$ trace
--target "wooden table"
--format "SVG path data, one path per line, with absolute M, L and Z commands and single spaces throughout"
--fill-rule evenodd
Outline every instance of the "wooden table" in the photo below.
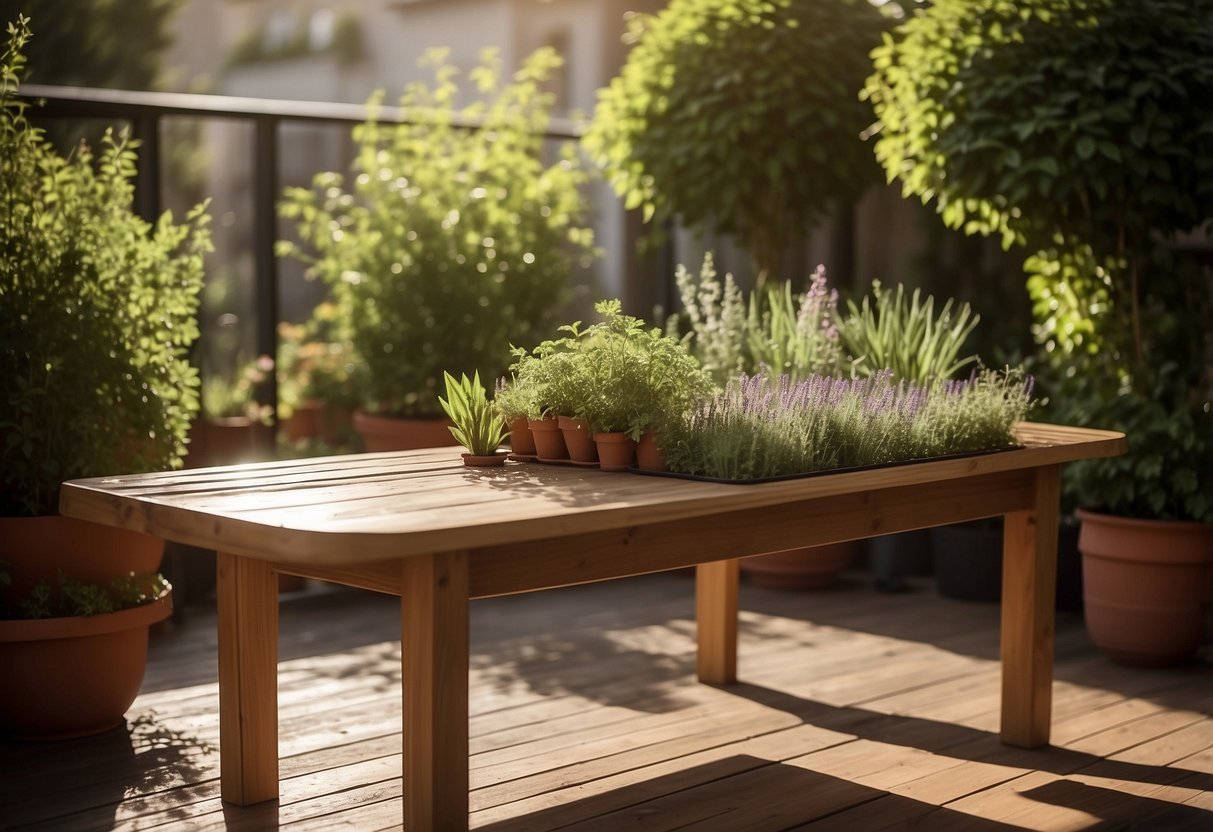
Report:
M 72 481 L 62 486 L 61 513 L 218 550 L 220 745 L 222 797 L 241 806 L 278 798 L 277 573 L 300 575 L 401 596 L 404 800 L 405 826 L 411 830 L 466 828 L 468 821 L 468 600 L 696 565 L 699 680 L 718 685 L 736 681 L 738 557 L 1005 515 L 1002 615 L 1002 740 L 1025 748 L 1048 743 L 1050 730 L 1056 541 L 1060 463 L 1123 453 L 1123 434 L 1026 423 L 1018 427 L 1022 450 L 753 485 L 719 484 L 512 462 L 503 469 L 465 469 L 455 448 L 337 457 Z

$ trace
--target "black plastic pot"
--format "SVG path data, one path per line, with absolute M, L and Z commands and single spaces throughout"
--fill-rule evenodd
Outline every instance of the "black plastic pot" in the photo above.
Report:
M 997 602 L 1001 597 L 1002 561 L 1002 523 L 1001 519 L 980 521 L 931 529 L 931 545 L 938 592 L 946 597 L 959 600 Z M 1059 527 L 1056 591 L 1056 609 L 1074 611 L 1082 609 L 1082 566 L 1077 547 L 1078 527 L 1070 518 L 1064 518 Z

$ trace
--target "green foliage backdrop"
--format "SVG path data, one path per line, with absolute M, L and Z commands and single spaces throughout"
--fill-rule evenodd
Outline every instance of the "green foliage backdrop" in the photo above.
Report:
M 874 53 L 875 71 L 865 87 L 880 122 L 876 153 L 890 179 L 900 179 L 905 193 L 934 204 L 946 224 L 972 234 L 1001 234 L 1005 246 L 1024 245 L 1036 328 L 1059 419 L 1128 430 L 1132 453 L 1126 457 L 1071 467 L 1071 485 L 1086 505 L 1127 515 L 1213 520 L 1213 300 L 1209 270 L 1183 255 L 1175 240 L 1213 217 L 1213 2 L 1170 0 L 939 0 L 910 19 Z
M 760 278 L 777 271 L 781 253 L 794 236 L 822 220 L 839 202 L 856 198 L 877 177 L 869 149 L 858 139 L 872 115 L 856 98 L 870 67 L 868 52 L 878 43 L 886 19 L 865 0 L 674 0 L 657 15 L 633 15 L 628 36 L 635 44 L 621 72 L 601 94 L 585 143 L 629 208 L 643 208 L 646 220 L 673 218 L 697 230 L 716 230 L 735 236 L 753 258 Z
M 211 246 L 206 215 L 200 205 L 179 225 L 166 212 L 153 227 L 132 213 L 134 162 L 133 144 L 109 133 L 97 159 L 84 147 L 65 160 L 26 119 L 24 105 L 16 99 L 28 29 L 21 22 L 10 25 L 9 41 L 0 68 L 0 320 L 0 515 L 46 514 L 55 512 L 62 479 L 162 469 L 179 463 L 189 423 L 198 408 L 197 375 L 187 360 L 187 348 L 198 335 L 195 316 L 203 275 L 202 255 Z

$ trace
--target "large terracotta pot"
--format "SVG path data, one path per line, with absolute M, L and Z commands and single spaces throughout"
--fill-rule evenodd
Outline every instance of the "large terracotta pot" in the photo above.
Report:
M 833 582 L 838 574 L 851 566 L 862 547 L 862 541 L 848 541 L 840 543 L 798 548 L 774 553 L 744 558 L 739 562 L 741 570 L 753 584 L 769 588 L 805 590 L 824 588 Z
M 24 740 L 55 740 L 97 734 L 119 725 L 140 690 L 146 664 L 149 627 L 171 615 L 171 590 L 166 590 L 155 602 L 109 614 L 33 620 L 0 621 L 0 667 L 4 667 L 4 680 L 0 687 L 0 733 Z
M 1134 519 L 1079 510 L 1081 524 L 1079 546 L 1083 560 L 1083 586 L 1085 619 L 1093 642 L 1115 662 L 1141 666 L 1167 666 L 1189 658 L 1199 647 L 1213 561 L 1213 524 Z
M 60 569 L 70 579 L 107 586 L 116 578 L 132 572 L 139 574 L 156 572 L 160 566 L 164 549 L 164 541 L 146 534 L 57 515 L 25 518 L 0 518 L 0 560 L 8 566 L 12 580 L 11 586 L 0 588 L 0 598 L 24 598 L 35 583 L 43 580 L 55 585 Z
M 272 427 L 246 417 L 226 417 L 196 420 L 191 427 L 188 450 L 185 460 L 186 467 L 197 468 L 239 464 L 270 459 L 274 453 L 274 433 Z
M 362 438 L 364 449 L 369 452 L 385 452 L 457 445 L 456 441 L 448 428 L 452 424 L 444 418 L 395 418 L 358 411 L 353 416 L 353 428 Z

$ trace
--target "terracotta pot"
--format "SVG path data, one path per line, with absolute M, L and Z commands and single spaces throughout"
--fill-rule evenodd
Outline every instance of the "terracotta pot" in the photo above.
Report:
M 623 432 L 599 432 L 594 435 L 601 470 L 606 471 L 626 471 L 630 469 L 635 455 L 636 442 Z
M 535 444 L 537 457 L 540 461 L 569 459 L 569 455 L 562 432 L 559 427 L 558 421 L 554 416 L 540 420 L 530 419 L 528 423 Z
M 506 452 L 497 452 L 489 455 L 478 455 L 467 453 L 460 454 L 466 467 L 502 467 L 508 455 Z
M 645 431 L 637 444 L 636 453 L 637 467 L 643 470 L 660 471 L 667 471 L 667 466 L 664 455 L 658 444 L 654 431 Z
M 114 579 L 132 573 L 155 573 L 160 567 L 164 549 L 164 541 L 146 534 L 57 515 L 25 518 L 0 518 L 0 560 L 8 565 L 12 580 L 11 586 L 0 588 L 0 597 L 6 600 L 26 597 L 33 585 L 41 581 L 57 584 L 59 569 L 72 580 L 108 586 Z
M 357 411 L 353 417 L 353 429 L 361 436 L 364 448 L 367 452 L 383 452 L 449 446 L 458 444 L 448 429 L 451 423 L 443 418 L 396 418 Z
M 1081 525 L 1078 545 L 1083 557 L 1084 612 L 1088 630 L 1095 644 L 1114 662 L 1139 666 L 1164 666 L 1178 663 L 1190 657 L 1199 648 L 1213 560 L 1213 524 L 1134 519 L 1079 510 Z
M 198 468 L 237 464 L 270 459 L 274 453 L 273 445 L 274 433 L 272 427 L 246 417 L 229 417 L 212 419 L 200 419 L 191 426 L 188 450 L 185 463 L 188 468 Z
M 780 589 L 818 589 L 828 586 L 839 573 L 850 567 L 862 548 L 862 541 L 850 541 L 841 543 L 799 548 L 769 554 L 743 558 L 739 566 L 752 583 L 762 587 Z
M 570 459 L 576 462 L 587 463 L 596 463 L 598 459 L 597 448 L 588 430 L 588 425 L 584 419 L 577 419 L 559 415 L 558 420 L 560 429 L 563 435 Z
M 532 456 L 537 454 L 535 440 L 527 419 L 523 417 L 507 423 L 510 431 L 510 443 L 512 452 L 519 455 Z
M 0 621 L 0 666 L 4 667 L 4 682 L 0 687 L 0 732 L 22 740 L 54 740 L 98 734 L 118 725 L 138 694 L 146 665 L 149 626 L 167 618 L 172 611 L 171 590 L 166 590 L 156 602 L 110 614 L 34 620 Z

